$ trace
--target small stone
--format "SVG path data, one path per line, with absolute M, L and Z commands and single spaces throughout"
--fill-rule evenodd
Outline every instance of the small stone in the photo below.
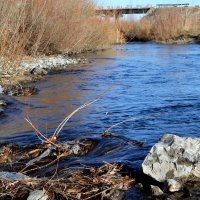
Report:
M 182 185 L 177 181 L 173 179 L 169 179 L 167 180 L 168 190 L 171 192 L 177 192 L 181 190 L 182 189 Z
M 48 200 L 48 195 L 47 195 L 45 190 L 35 190 L 31 192 L 30 193 L 27 199 L 28 200 Z
M 2 109 L 0 106 L 0 114 L 4 113 L 3 107 Z
M 45 69 L 38 67 L 39 68 L 35 68 L 30 71 L 31 74 L 36 75 L 46 75 L 48 73 Z
M 138 183 L 135 187 L 141 190 L 143 190 L 143 184 L 142 183 Z
M 0 100 L 0 106 L 6 106 L 7 104 L 4 100 Z
M 162 190 L 157 186 L 151 185 L 151 190 L 153 195 L 156 196 L 160 196 L 164 194 Z
M 76 144 L 72 147 L 72 149 L 71 150 L 73 154 L 78 155 L 80 150 L 81 150 L 81 149 L 80 145 Z
M 0 94 L 3 93 L 3 88 L 0 84 Z

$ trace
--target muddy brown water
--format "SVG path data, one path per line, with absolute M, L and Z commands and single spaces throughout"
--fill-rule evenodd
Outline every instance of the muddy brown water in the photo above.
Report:
M 92 138 L 98 141 L 97 147 L 90 153 L 86 156 L 80 157 L 69 158 L 65 164 L 67 166 L 77 166 L 81 163 L 87 165 L 97 165 L 103 162 L 116 162 L 121 163 L 131 169 L 130 174 L 133 169 L 139 170 L 141 164 L 152 145 L 165 133 L 173 133 L 182 136 L 188 136 L 199 137 L 200 123 L 200 62 L 199 58 L 200 54 L 200 47 L 198 44 L 184 45 L 163 45 L 151 43 L 134 43 L 124 45 L 116 46 L 111 50 L 97 53 L 93 55 L 87 55 L 94 61 L 90 64 L 70 67 L 66 72 L 58 74 L 49 75 L 42 81 L 35 84 L 38 89 L 38 94 L 28 97 L 17 97 L 9 107 L 5 116 L 1 117 L 0 122 L 0 136 L 1 142 L 16 142 L 22 144 L 33 144 L 39 142 L 32 129 L 23 119 L 28 115 L 33 123 L 44 133 L 50 136 L 65 116 L 82 104 L 94 98 L 112 85 L 115 86 L 104 97 L 94 104 L 78 113 L 70 120 L 60 133 L 59 138 L 62 141 L 80 138 Z M 134 140 L 145 141 L 145 147 L 137 147 L 131 146 L 119 139 L 115 138 L 101 138 L 100 134 L 112 125 L 130 118 L 136 118 L 136 120 L 125 123 L 113 128 L 112 132 Z M 131 191 L 126 199 L 132 199 L 137 198 L 138 192 Z

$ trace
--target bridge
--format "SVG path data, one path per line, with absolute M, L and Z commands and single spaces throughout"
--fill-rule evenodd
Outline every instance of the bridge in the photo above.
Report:
M 180 7 L 187 7 L 189 6 L 188 2 L 187 4 L 158 4 L 155 6 L 144 6 L 146 7 L 138 6 L 133 7 L 131 6 L 123 8 L 122 7 L 112 8 L 100 8 L 96 10 L 96 14 L 102 16 L 108 16 L 118 18 L 124 15 L 125 14 L 144 14 L 148 13 L 151 9 L 159 8 Z
M 144 14 L 148 12 L 151 8 L 154 8 L 152 7 L 137 7 L 133 8 L 116 8 L 100 9 L 96 10 L 96 12 L 98 15 L 113 16 L 121 16 L 125 14 Z

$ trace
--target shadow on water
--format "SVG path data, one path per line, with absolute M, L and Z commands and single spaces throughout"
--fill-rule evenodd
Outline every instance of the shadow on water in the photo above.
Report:
M 21 103 L 17 105 L 21 111 L 19 113 L 13 106 L 6 117 L 0 120 L 0 133 L 1 141 L 9 141 L 27 144 L 38 142 L 31 127 L 25 122 L 24 118 L 27 114 L 35 125 L 44 133 L 51 135 L 63 118 L 83 103 L 93 99 L 114 83 L 114 88 L 110 91 L 99 101 L 75 115 L 64 128 L 60 134 L 60 141 L 78 138 L 95 138 L 99 141 L 97 146 L 94 151 L 83 157 L 79 158 L 73 158 L 68 165 L 76 165 L 80 163 L 88 165 L 98 165 L 104 161 L 111 162 L 118 162 L 124 164 L 132 169 L 137 169 L 141 164 L 150 147 L 159 139 L 162 134 L 168 132 L 183 136 L 199 137 L 198 133 L 200 128 L 200 81 L 199 77 L 200 71 L 199 67 L 200 63 L 199 56 L 200 46 L 196 44 L 176 46 L 178 45 L 162 45 L 150 43 L 138 43 L 119 46 L 115 46 L 112 50 L 97 53 L 89 57 L 95 62 L 84 66 L 76 66 L 61 74 L 50 75 L 43 81 L 36 83 L 40 93 L 34 96 L 16 98 Z M 145 146 L 141 148 L 131 146 L 118 139 L 105 138 L 101 138 L 100 134 L 112 125 L 119 122 L 134 117 L 139 119 L 131 121 L 114 128 L 113 132 L 131 139 L 145 142 Z

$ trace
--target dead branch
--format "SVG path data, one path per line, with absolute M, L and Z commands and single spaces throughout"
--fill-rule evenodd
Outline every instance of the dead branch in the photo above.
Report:
M 89 106 L 94 103 L 98 101 L 100 99 L 109 91 L 114 87 L 112 86 L 110 87 L 101 94 L 95 98 L 95 99 L 84 104 L 79 107 L 75 110 L 69 115 L 66 117 L 65 118 L 58 126 L 53 135 L 53 137 L 56 137 L 57 138 L 60 132 L 65 125 L 72 116 L 82 109 Z

